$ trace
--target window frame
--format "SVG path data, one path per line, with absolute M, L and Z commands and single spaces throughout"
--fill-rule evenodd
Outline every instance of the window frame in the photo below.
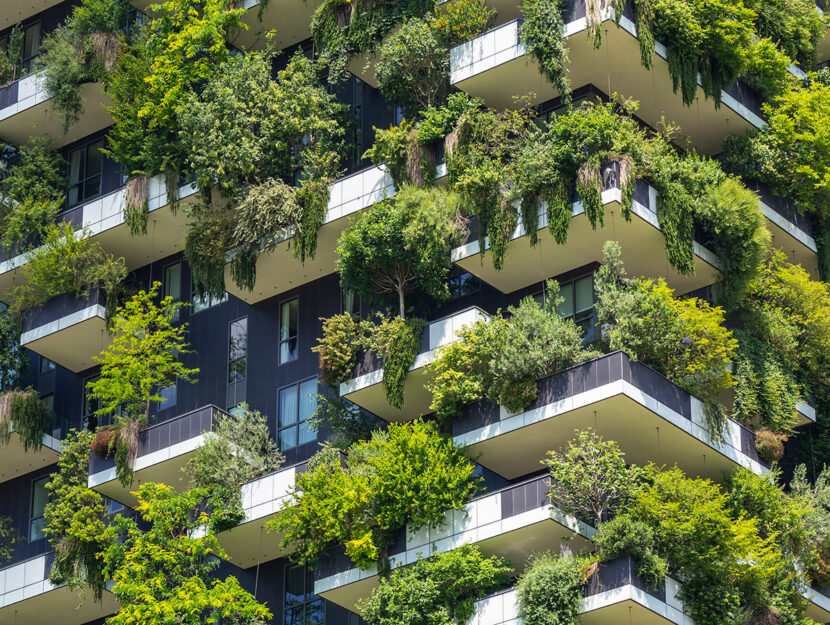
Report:
M 43 535 L 43 528 L 40 529 L 41 536 L 37 538 L 32 538 L 33 534 L 33 526 L 36 520 L 44 520 L 45 507 L 48 503 L 48 491 L 45 490 L 45 485 L 51 478 L 47 475 L 32 479 L 30 489 L 29 521 L 28 526 L 27 542 L 30 543 L 40 540 L 44 540 L 47 536 Z M 44 503 L 44 509 L 38 517 L 34 515 L 36 487 L 40 483 L 44 484 L 44 491 L 46 495 L 46 499 Z M 45 528 L 45 520 L 44 525 Z
M 313 440 L 300 442 L 300 428 L 301 424 L 308 423 L 311 417 L 300 420 L 300 408 L 301 402 L 300 387 L 307 382 L 314 382 L 314 398 L 315 408 L 314 412 L 316 412 L 316 396 L 319 391 L 319 378 L 314 376 L 301 379 L 278 388 L 276 396 L 276 422 L 275 426 L 276 440 L 280 450 L 284 452 L 318 440 L 316 435 Z M 297 393 L 296 421 L 286 426 L 281 426 L 281 395 L 284 390 L 295 388 Z M 281 432 L 286 431 L 293 428 L 296 429 L 296 441 L 294 445 L 287 446 L 282 445 Z M 317 434 L 317 427 L 313 429 Z
M 313 581 L 310 589 L 305 588 L 309 573 L 307 565 L 295 564 L 286 561 L 283 571 L 282 614 L 282 621 L 283 625 L 290 625 L 287 619 L 289 610 L 295 610 L 301 606 L 303 614 L 300 622 L 305 625 L 308 617 L 308 606 L 313 603 L 319 601 L 321 602 L 323 615 L 322 622 L 324 625 L 327 621 L 327 602 L 320 596 L 314 593 Z M 301 604 L 289 605 L 287 600 L 289 577 L 289 571 L 298 568 L 303 569 L 303 599 Z
M 66 200 L 67 208 L 78 206 L 102 195 L 103 187 L 104 154 L 100 150 L 104 148 L 105 141 L 103 137 L 98 137 L 74 148 L 68 151 L 66 161 L 67 165 L 66 172 L 66 180 L 67 184 L 66 195 Z M 89 149 L 96 144 L 100 144 L 99 152 L 100 156 L 100 170 L 97 174 L 90 176 L 88 173 Z M 79 180 L 73 184 L 71 180 L 72 154 L 83 151 L 82 174 L 79 175 Z M 86 188 L 89 181 L 96 177 L 98 177 L 98 192 L 88 195 L 86 193 Z M 78 198 L 74 202 L 70 199 L 73 189 L 79 189 Z
M 37 20 L 23 27 L 22 26 L 23 36 L 21 41 L 20 56 L 20 75 L 21 77 L 32 73 L 33 65 L 33 61 L 40 56 L 43 39 L 43 29 L 41 20 Z M 38 29 L 38 34 L 35 52 L 28 57 L 24 56 L 27 42 L 27 31 L 36 26 Z
M 299 323 L 300 319 L 299 310 L 299 295 L 295 296 L 279 301 L 278 328 L 278 365 L 282 365 L 292 363 L 298 361 L 300 348 L 299 337 L 300 332 Z M 293 337 L 289 336 L 284 339 L 282 338 L 283 318 L 283 308 L 285 304 L 289 304 L 293 301 L 297 301 L 297 324 L 296 333 Z M 294 357 L 289 359 L 283 360 L 283 355 L 282 348 L 283 344 L 290 342 L 293 338 L 295 342 L 294 353 Z
M 243 315 L 228 321 L 227 342 L 226 340 L 227 352 L 225 377 L 226 385 L 226 407 L 231 410 L 247 399 L 248 364 L 249 352 L 249 327 L 248 323 L 249 319 L 248 315 Z M 236 358 L 232 358 L 232 351 L 234 347 L 232 343 L 233 339 L 233 326 L 243 320 L 245 321 L 245 338 L 244 355 Z M 245 365 L 243 378 L 231 380 L 231 369 L 234 364 L 244 360 Z M 241 386 L 243 396 L 239 399 L 240 388 Z M 231 393 L 236 401 L 231 401 Z

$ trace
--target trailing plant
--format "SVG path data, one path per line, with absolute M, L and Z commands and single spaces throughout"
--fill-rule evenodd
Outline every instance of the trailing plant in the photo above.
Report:
M 319 431 L 322 427 L 331 431 L 327 442 L 334 447 L 340 449 L 346 449 L 358 441 L 368 440 L 379 423 L 379 419 L 348 400 L 332 394 L 316 394 L 316 409 L 310 420 L 311 425 Z
M 24 390 L 15 389 L 3 391 L 0 395 L 0 443 L 8 444 L 13 431 L 19 436 L 23 443 L 25 451 L 39 451 L 42 446 L 44 435 L 50 432 L 53 416 L 52 410 L 40 399 L 39 395 L 32 387 Z
M 530 297 L 524 298 L 517 307 L 509 307 L 505 316 L 499 313 L 489 321 L 479 321 L 460 330 L 458 340 L 441 348 L 437 358 L 429 365 L 430 379 L 426 387 L 433 395 L 431 407 L 441 419 L 447 420 L 458 416 L 463 405 L 485 397 L 492 402 L 503 405 L 512 412 L 520 412 L 535 400 L 537 391 L 536 380 L 591 358 L 596 354 L 583 347 L 581 329 L 570 319 L 562 319 L 556 311 L 561 302 L 558 282 L 548 281 L 545 303 L 541 305 Z
M 744 4 L 756 13 L 755 29 L 760 37 L 768 38 L 795 63 L 809 69 L 815 65 L 817 43 L 824 34 L 825 25 L 819 12 L 815 10 L 815 3 L 808 0 L 786 0 L 780 1 L 758 0 L 744 0 Z
M 179 309 L 185 305 L 168 296 L 155 303 L 162 283 L 154 282 L 148 291 L 141 290 L 117 309 L 113 327 L 113 341 L 95 359 L 101 366 L 99 378 L 87 384 L 90 396 L 100 403 L 95 415 L 99 417 L 112 416 L 119 433 L 115 455 L 118 478 L 126 486 L 132 482 L 133 474 L 132 467 L 137 454 L 139 433 L 151 420 L 153 403 L 162 401 L 161 390 L 182 381 L 193 383 L 200 369 L 186 367 L 181 359 L 191 353 L 186 337 L 188 324 L 177 322 Z
M 395 569 L 388 577 L 381 578 L 379 587 L 374 590 L 369 598 L 360 602 L 358 608 L 360 615 L 371 625 L 452 625 L 456 623 L 466 623 L 473 615 L 475 601 L 504 586 L 509 580 L 510 565 L 503 559 L 495 556 L 485 557 L 476 546 L 464 545 L 456 549 L 426 558 L 420 558 L 412 565 Z
M 269 529 L 283 533 L 283 545 L 292 547 L 294 559 L 312 567 L 328 547 L 340 543 L 345 545 L 346 553 L 363 570 L 379 562 L 379 570 L 388 572 L 387 552 L 399 530 L 406 525 L 413 532 L 427 526 L 441 527 L 447 510 L 460 510 L 468 499 L 478 492 L 480 481 L 475 475 L 475 466 L 453 442 L 441 435 L 436 425 L 417 419 L 413 422 L 389 425 L 388 431 L 375 430 L 370 440 L 357 442 L 346 452 L 345 459 L 335 448 L 326 448 L 314 456 L 305 472 L 297 476 L 296 489 L 284 503 L 283 511 L 268 524 Z
M 106 296 L 107 320 L 111 322 L 127 272 L 124 259 L 106 253 L 100 244 L 92 239 L 88 231 L 76 232 L 70 223 L 48 225 L 43 245 L 26 253 L 26 263 L 20 268 L 24 279 L 12 290 L 10 310 L 18 315 L 31 308 L 38 306 L 59 295 L 70 294 L 80 297 L 88 293 L 91 288 L 102 288 Z
M 233 214 L 227 205 L 215 206 L 208 202 L 199 202 L 191 209 L 193 218 L 188 229 L 185 239 L 184 255 L 191 271 L 193 290 L 200 298 L 222 298 L 225 292 L 225 267 L 227 250 L 232 248 Z
M 569 97 L 570 88 L 565 69 L 567 61 L 567 49 L 564 39 L 563 3 L 559 0 L 520 0 L 520 11 L 524 18 L 519 30 L 519 37 L 529 55 L 536 59 L 545 78 L 557 91 L 560 96 Z
M 12 560 L 14 556 L 14 548 L 15 544 L 22 542 L 22 538 L 13 526 L 13 520 L 7 516 L 2 516 L 0 519 L 0 563 L 6 563 Z
M 328 0 L 318 6 L 312 17 L 310 28 L 316 51 L 318 51 L 320 68 L 331 84 L 337 84 L 347 77 L 347 67 L 349 60 L 359 54 L 366 53 L 371 57 L 372 49 L 394 28 L 408 19 L 423 17 L 435 8 L 435 0 L 408 0 L 398 3 L 372 2 L 362 3 L 345 2 L 341 0 Z
M 556 556 L 548 552 L 532 555 L 527 567 L 515 584 L 518 597 L 518 616 L 525 625 L 573 625 L 577 623 L 583 596 L 583 589 L 593 562 L 589 558 L 570 556 Z
M 393 199 L 377 203 L 361 214 L 338 239 L 336 265 L 342 288 L 352 290 L 368 301 L 387 303 L 396 302 L 400 318 L 405 320 L 407 312 L 405 297 L 409 293 L 428 297 L 441 301 L 448 298 L 447 276 L 451 266 L 450 255 L 451 248 L 460 242 L 464 232 L 463 222 L 459 217 L 460 199 L 457 194 L 441 189 L 420 189 L 413 187 L 403 187 Z
M 93 434 L 89 431 L 77 431 L 72 428 L 63 442 L 63 451 L 58 460 L 58 468 L 46 486 L 49 496 L 44 512 L 45 523 L 44 532 L 56 553 L 49 575 L 50 582 L 56 585 L 67 584 L 71 589 L 79 591 L 91 589 L 95 598 L 100 600 L 108 579 L 102 555 L 117 538 L 108 529 L 109 522 L 106 501 L 103 496 L 87 487 L 89 455 Z
M 604 440 L 590 429 L 578 431 L 576 439 L 571 439 L 564 450 L 548 452 L 548 456 L 543 462 L 550 470 L 550 498 L 559 508 L 583 522 L 596 528 L 604 521 L 625 509 L 640 484 L 642 472 L 636 467 L 627 465 L 624 453 L 616 442 Z
M 19 344 L 21 333 L 20 320 L 11 314 L 0 314 L 0 392 L 5 392 L 17 388 L 23 376 L 29 365 L 30 360 L 26 350 L 20 348 Z
M 229 575 L 223 579 L 215 574 L 221 560 L 227 557 L 211 527 L 207 513 L 194 513 L 207 491 L 202 489 L 193 489 L 181 494 L 174 493 L 172 488 L 164 484 L 146 483 L 137 491 L 138 503 L 136 510 L 141 519 L 117 515 L 112 532 L 122 538 L 110 543 L 103 556 L 106 575 L 113 580 L 112 592 L 120 605 L 119 611 L 108 619 L 109 625 L 130 625 L 134 623 L 157 625 L 174 622 L 184 625 L 199 625 L 203 623 L 232 623 L 240 625 L 263 625 L 270 621 L 271 614 L 267 607 L 243 588 L 234 576 Z
M 608 241 L 603 248 L 604 263 L 595 274 L 596 307 L 599 325 L 604 325 L 603 341 L 611 350 L 622 349 L 635 359 L 642 361 L 690 392 L 706 400 L 713 400 L 716 396 L 732 387 L 734 382 L 728 367 L 738 343 L 723 324 L 724 316 L 722 309 L 697 298 L 676 298 L 662 278 L 656 281 L 643 278 L 627 279 L 621 262 L 619 245 Z M 715 414 L 716 419 L 710 418 L 710 432 L 716 439 L 721 435 L 724 424 L 722 414 Z
M 24 32 L 21 24 L 17 23 L 10 30 L 5 48 L 0 50 L 0 85 L 4 86 L 14 81 L 22 74 L 21 61 Z
M 239 412 L 223 414 L 218 418 L 214 429 L 204 434 L 205 442 L 183 468 L 193 487 L 208 491 L 211 508 L 210 523 L 213 530 L 217 533 L 234 527 L 245 518 L 241 500 L 241 490 L 244 483 L 278 470 L 285 461 L 270 433 L 266 417 L 259 412 L 249 410 L 246 403 L 239 405 Z
M 404 387 L 407 375 L 417 356 L 422 333 L 427 324 L 425 320 L 412 317 L 405 319 L 403 317 L 378 315 L 375 323 L 367 335 L 366 346 L 377 354 L 383 360 L 383 375 L 382 382 L 387 401 L 394 407 L 400 409 L 404 403 Z

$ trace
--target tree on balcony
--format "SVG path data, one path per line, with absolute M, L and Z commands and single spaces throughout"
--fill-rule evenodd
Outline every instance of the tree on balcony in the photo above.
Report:
M 99 417 L 113 416 L 118 435 L 113 441 L 119 480 L 125 485 L 132 483 L 132 467 L 137 454 L 139 433 L 148 423 L 152 416 L 153 405 L 162 401 L 161 391 L 180 381 L 193 383 L 200 369 L 186 367 L 181 359 L 192 352 L 187 341 L 187 324 L 176 322 L 178 310 L 187 304 L 175 301 L 169 296 L 156 303 L 161 283 L 154 282 L 149 291 L 141 290 L 116 311 L 113 329 L 113 341 L 96 359 L 101 365 L 100 377 L 87 385 L 91 396 L 101 404 L 95 414 Z

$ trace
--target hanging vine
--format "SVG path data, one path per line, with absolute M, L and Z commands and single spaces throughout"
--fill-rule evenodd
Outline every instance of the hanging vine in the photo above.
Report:
M 25 451 L 39 451 L 43 443 L 43 436 L 50 432 L 53 416 L 52 411 L 40 398 L 37 392 L 31 388 L 23 390 L 9 390 L 0 394 L 0 442 L 7 445 L 13 432 L 19 435 L 22 440 Z

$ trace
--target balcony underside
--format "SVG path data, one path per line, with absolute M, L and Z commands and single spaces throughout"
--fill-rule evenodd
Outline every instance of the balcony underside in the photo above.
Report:
M 580 29 L 566 37 L 568 52 L 567 74 L 572 88 L 593 84 L 610 94 L 619 93 L 624 97 L 640 101 L 637 116 L 653 127 L 660 127 L 664 119 L 676 124 L 694 147 L 703 154 L 712 155 L 722 152 L 722 140 L 731 134 L 740 134 L 757 126 L 724 102 L 718 110 L 711 99 L 705 99 L 701 87 L 693 106 L 685 106 L 679 93 L 674 93 L 666 59 L 655 53 L 651 71 L 641 66 L 639 40 L 625 29 L 606 19 L 602 26 L 602 45 L 598 50 L 587 36 L 582 20 L 572 23 Z M 501 109 L 511 106 L 515 96 L 534 95 L 530 102 L 537 104 L 553 99 L 560 94 L 544 79 L 534 58 L 524 54 L 466 78 L 454 82 L 454 86 L 472 95 L 482 97 L 488 106 Z
M 825 623 L 830 622 L 830 598 L 812 589 L 808 589 L 806 595 L 809 599 L 806 610 L 806 616 L 812 619 L 818 623 Z
M 419 354 L 407 375 L 404 387 L 404 404 L 399 410 L 388 404 L 382 382 L 383 369 L 379 369 L 340 385 L 340 395 L 352 402 L 374 414 L 390 422 L 399 422 L 408 421 L 429 412 L 432 399 L 432 395 L 425 387 L 430 378 L 426 366 L 433 358 L 433 352 Z
M 81 597 L 76 591 L 72 591 L 64 586 L 41 593 L 0 608 L 0 622 L 12 625 L 83 625 L 91 621 L 114 614 L 118 609 L 118 604 L 114 596 L 109 592 L 104 591 L 101 603 L 96 602 L 91 593 L 87 591 Z
M 175 492 L 184 492 L 189 486 L 183 470 L 189 459 L 194 456 L 196 448 L 202 444 L 202 435 L 145 456 L 140 456 L 135 460 L 134 479 L 133 484 L 127 487 L 123 486 L 116 476 L 115 467 L 88 476 L 88 487 L 108 497 L 133 508 L 137 505 L 137 499 L 132 493 L 138 490 L 143 483 L 158 482 L 166 484 L 173 488 Z
M 0 483 L 56 463 L 59 457 L 60 443 L 48 435 L 44 436 L 43 446 L 37 451 L 25 451 L 22 439 L 17 433 L 12 431 L 8 444 L 0 443 Z
M 283 537 L 281 533 L 270 532 L 265 528 L 266 523 L 277 516 L 274 514 L 243 523 L 230 530 L 223 532 L 218 535 L 219 542 L 226 552 L 228 560 L 242 569 L 283 557 L 288 554 L 288 550 L 283 549 L 280 545 Z
M 784 252 L 791 263 L 799 265 L 809 273 L 813 279 L 819 280 L 818 267 L 818 258 L 815 241 L 803 232 L 799 237 L 793 236 L 793 232 L 789 231 L 783 227 L 779 219 L 777 223 L 767 218 L 766 223 L 772 237 L 772 245 Z
M 310 24 L 312 16 L 319 3 L 315 1 L 298 2 L 294 0 L 270 0 L 263 12 L 261 21 L 259 16 L 261 0 L 245 0 L 242 4 L 247 11 L 242 20 L 249 28 L 232 35 L 231 42 L 236 47 L 249 50 L 254 49 L 263 49 L 267 43 L 276 44 L 277 49 L 283 49 L 310 37 Z M 265 33 L 274 30 L 274 37 L 269 40 L 265 38 Z
M 557 550 L 562 541 L 567 540 L 570 547 L 576 552 L 587 551 L 590 543 L 583 537 L 550 518 L 543 521 L 521 527 L 475 543 L 486 556 L 497 555 L 507 558 L 516 568 L 516 574 L 521 572 L 530 555 L 547 550 Z M 322 590 L 318 582 L 314 584 L 316 594 L 351 611 L 355 611 L 359 600 L 368 598 L 374 588 L 378 586 L 378 576 L 374 574 L 364 579 L 347 584 L 343 584 L 329 590 Z M 430 556 L 429 550 L 425 548 L 421 557 Z
M 0 5 L 0 31 L 8 28 L 22 21 L 62 2 L 64 0 L 4 0 Z
M 500 423 L 487 426 L 480 432 L 455 437 L 456 442 L 469 443 L 468 452 L 481 465 L 511 480 L 539 469 L 548 451 L 560 450 L 574 437 L 576 431 L 591 428 L 607 440 L 617 441 L 625 454 L 627 462 L 642 465 L 652 462 L 658 465 L 679 466 L 688 474 L 720 481 L 724 472 L 738 467 L 736 461 L 724 455 L 702 440 L 673 423 L 670 416 L 662 416 L 624 394 L 614 394 L 571 410 L 560 408 L 562 412 L 499 434 Z M 552 405 L 541 408 L 556 412 Z M 668 409 L 660 409 L 668 415 Z
M 580 625 L 601 625 L 635 623 L 639 625 L 661 625 L 674 624 L 678 622 L 668 618 L 665 614 L 653 610 L 641 602 L 627 597 L 640 590 L 632 586 L 624 586 L 624 587 L 608 591 L 599 596 L 592 596 L 587 599 L 602 600 L 609 603 L 596 608 L 580 611 L 579 621 Z M 660 604 L 659 600 L 653 599 L 653 604 Z M 658 609 L 665 606 L 653 605 Z M 685 619 L 679 623 L 685 623 Z
M 84 109 L 79 120 L 64 133 L 64 118 L 54 110 L 48 99 L 22 109 L 0 121 L 0 135 L 6 141 L 17 144 L 25 143 L 30 136 L 49 136 L 58 148 L 90 135 L 111 125 L 113 121 L 107 109 L 112 104 L 110 98 L 104 94 L 102 83 L 85 83 L 81 88 L 81 95 Z
M 606 240 L 617 240 L 620 244 L 627 274 L 654 277 L 664 277 L 669 285 L 680 295 L 711 284 L 716 281 L 718 272 L 711 254 L 707 254 L 709 261 L 705 260 L 697 246 L 694 258 L 695 274 L 682 275 L 669 264 L 666 253 L 664 236 L 660 230 L 634 212 L 630 223 L 624 220 L 619 203 L 606 204 L 605 226 L 593 229 L 585 212 L 572 217 L 566 242 L 558 245 L 547 227 L 539 229 L 537 246 L 531 246 L 527 235 L 515 238 L 509 243 L 502 271 L 495 270 L 489 249 L 481 256 L 477 240 L 453 250 L 452 258 L 456 264 L 503 292 L 509 293 L 578 267 L 602 260 L 601 251 Z
M 99 310 L 100 306 L 95 306 L 55 322 L 57 327 L 47 329 L 37 328 L 22 335 L 20 345 L 76 373 L 85 370 L 97 364 L 93 357 L 99 355 L 111 342 L 111 337 L 107 331 L 103 312 Z
M 291 236 L 279 243 L 273 251 L 261 253 L 256 261 L 256 281 L 252 292 L 241 288 L 232 280 L 229 264 L 225 270 L 226 291 L 249 304 L 254 304 L 332 273 L 335 269 L 335 250 L 338 238 L 349 220 L 343 218 L 323 224 L 318 234 L 317 249 L 314 258 L 306 258 L 304 263 L 294 256 L 295 237 Z

